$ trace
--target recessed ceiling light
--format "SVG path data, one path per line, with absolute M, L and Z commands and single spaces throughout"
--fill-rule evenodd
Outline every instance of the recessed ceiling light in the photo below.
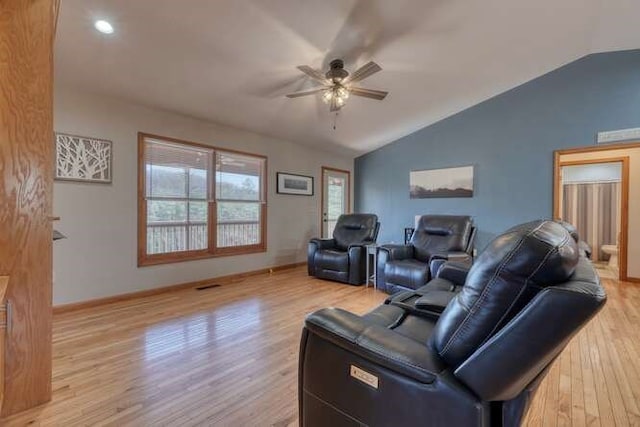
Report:
M 111 34 L 115 31 L 114 30 L 113 26 L 107 21 L 103 20 L 99 20 L 95 21 L 94 26 L 98 31 L 104 34 Z

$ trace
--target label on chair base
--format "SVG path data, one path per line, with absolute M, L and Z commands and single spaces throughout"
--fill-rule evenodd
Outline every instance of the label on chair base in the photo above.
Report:
M 378 381 L 379 381 L 378 377 L 357 367 L 353 365 L 350 365 L 350 376 L 378 390 Z

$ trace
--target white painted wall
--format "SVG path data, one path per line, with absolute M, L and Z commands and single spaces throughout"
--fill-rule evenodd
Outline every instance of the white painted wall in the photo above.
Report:
M 54 305 L 76 302 L 253 270 L 304 261 L 308 239 L 318 235 L 320 203 L 320 169 L 323 165 L 353 171 L 353 159 L 236 129 L 163 111 L 62 87 L 56 87 L 54 114 L 55 131 L 113 140 L 113 183 L 109 185 L 56 182 L 54 186 L 54 215 L 62 217 L 54 226 L 69 238 L 54 243 Z M 268 156 L 268 251 L 264 253 L 210 259 L 138 268 L 136 256 L 137 238 L 137 135 L 139 131 L 252 152 Z M 275 173 L 281 171 L 314 176 L 315 193 L 313 197 L 282 195 L 276 194 Z

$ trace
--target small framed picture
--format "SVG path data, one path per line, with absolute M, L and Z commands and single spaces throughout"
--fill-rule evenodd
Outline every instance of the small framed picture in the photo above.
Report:
M 301 175 L 277 172 L 277 193 L 282 194 L 313 196 L 314 192 L 314 178 L 310 176 L 305 176 Z

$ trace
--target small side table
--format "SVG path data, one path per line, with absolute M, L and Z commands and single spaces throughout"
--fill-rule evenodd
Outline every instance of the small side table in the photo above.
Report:
M 377 288 L 377 254 L 378 244 L 369 244 L 365 245 L 366 255 L 366 280 L 365 287 L 368 287 L 370 283 L 372 283 L 375 291 Z M 371 261 L 371 257 L 374 259 Z

